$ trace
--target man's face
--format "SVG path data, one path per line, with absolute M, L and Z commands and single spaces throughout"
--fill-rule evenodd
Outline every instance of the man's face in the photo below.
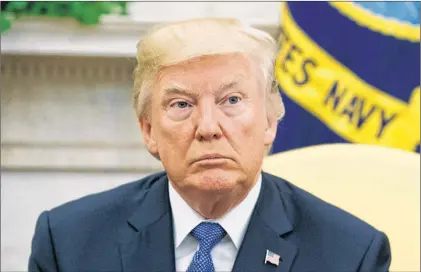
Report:
M 250 189 L 254 183 L 260 170 L 266 147 L 273 142 L 276 132 L 276 119 L 268 119 L 266 113 L 264 87 L 255 64 L 242 54 L 199 57 L 176 65 L 161 68 L 152 92 L 151 121 L 141 120 L 141 126 L 149 151 L 159 156 L 176 189 L 193 192 L 202 192 L 223 193 L 228 191 Z

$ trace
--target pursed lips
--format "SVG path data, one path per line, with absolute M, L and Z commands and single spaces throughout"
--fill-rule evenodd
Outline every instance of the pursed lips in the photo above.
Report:
M 201 156 L 197 159 L 193 160 L 193 163 L 206 160 L 223 159 L 230 159 L 231 161 L 231 158 L 218 154 L 207 154 L 202 156 Z

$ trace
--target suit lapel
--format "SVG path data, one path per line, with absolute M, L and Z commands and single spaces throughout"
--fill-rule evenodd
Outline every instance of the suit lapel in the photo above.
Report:
M 141 197 L 141 202 L 138 209 L 128 221 L 122 231 L 120 249 L 123 271 L 128 272 L 141 271 L 175 271 L 173 227 L 171 211 L 168 194 L 168 179 L 166 175 L 159 180 L 147 191 Z M 298 251 L 297 247 L 285 238 L 293 230 L 292 226 L 286 214 L 285 207 L 281 198 L 280 191 L 273 177 L 263 172 L 262 188 L 242 244 L 232 271 L 280 271 L 285 272 L 289 271 Z M 269 263 L 265 264 L 266 249 L 281 256 L 278 267 Z
M 165 175 L 153 185 L 145 194 L 139 208 L 129 220 L 122 232 L 120 251 L 122 262 L 123 271 L 175 271 L 174 248 L 171 210 L 168 195 L 168 180 Z
M 289 271 L 297 253 L 297 247 L 293 244 L 285 240 L 284 237 L 293 230 L 292 226 L 288 218 L 280 195 L 280 191 L 273 180 L 273 177 L 263 173 L 262 188 L 242 244 L 239 250 L 234 266 L 233 271 L 280 271 L 285 272 Z M 266 249 L 280 256 L 280 260 L 278 266 L 269 263 L 265 263 Z

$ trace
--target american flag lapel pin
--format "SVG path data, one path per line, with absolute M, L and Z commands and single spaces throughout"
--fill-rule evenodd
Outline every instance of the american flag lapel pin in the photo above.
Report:
M 278 266 L 279 265 L 280 255 L 274 253 L 268 250 L 266 250 L 265 264 L 268 263 L 272 264 L 276 266 Z

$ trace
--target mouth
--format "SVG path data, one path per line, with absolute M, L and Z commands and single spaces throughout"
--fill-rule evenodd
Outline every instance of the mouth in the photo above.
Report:
M 225 156 L 224 156 L 217 154 L 209 154 L 202 156 L 197 159 L 194 160 L 193 163 L 208 164 L 221 164 L 225 163 L 231 159 Z

